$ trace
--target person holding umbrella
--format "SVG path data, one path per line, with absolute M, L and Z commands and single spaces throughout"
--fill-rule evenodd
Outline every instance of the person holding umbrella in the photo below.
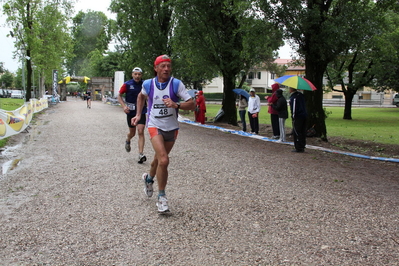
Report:
M 238 104 L 239 115 L 241 120 L 242 126 L 242 131 L 245 132 L 246 132 L 246 121 L 245 119 L 246 109 L 248 106 L 248 102 L 246 97 L 240 94 Z
M 259 120 L 258 116 L 260 111 L 260 100 L 259 96 L 255 94 L 255 89 L 251 88 L 250 91 L 250 96 L 248 102 L 248 113 L 251 129 L 251 133 L 254 134 L 258 134 L 259 132 Z
M 305 151 L 306 141 L 306 125 L 307 113 L 306 108 L 305 99 L 304 95 L 295 89 L 290 86 L 289 90 L 291 94 L 290 99 L 290 105 L 292 121 L 293 125 L 294 148 L 293 152 L 300 152 L 300 153 Z

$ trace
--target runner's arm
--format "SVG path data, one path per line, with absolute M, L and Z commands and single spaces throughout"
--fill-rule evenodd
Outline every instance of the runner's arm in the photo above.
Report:
M 120 89 L 119 93 L 117 97 L 118 101 L 121 105 L 123 109 L 123 110 L 125 113 L 129 113 L 130 111 L 128 107 L 125 103 L 122 97 L 122 94 L 126 93 L 126 86 L 124 83 Z
M 195 103 L 190 97 L 190 99 L 184 102 L 181 102 L 180 104 L 180 108 L 177 103 L 174 103 L 173 108 L 178 108 L 182 110 L 194 110 L 195 108 Z
M 140 120 L 141 116 L 145 101 L 147 96 L 140 92 L 137 98 L 136 109 L 136 116 L 132 118 L 131 122 L 133 126 L 134 125 L 137 125 L 138 121 Z

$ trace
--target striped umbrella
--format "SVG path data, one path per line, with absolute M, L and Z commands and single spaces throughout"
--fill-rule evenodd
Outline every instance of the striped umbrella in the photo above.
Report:
M 300 90 L 303 90 L 314 91 L 318 89 L 308 80 L 299 76 L 293 75 L 286 75 L 275 79 L 274 80 L 274 81 L 282 85 L 283 85 Z

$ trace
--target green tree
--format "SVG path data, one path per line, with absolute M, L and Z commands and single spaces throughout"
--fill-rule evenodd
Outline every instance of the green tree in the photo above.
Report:
M 13 80 L 14 87 L 18 89 L 22 89 L 23 88 L 22 83 L 22 69 L 20 68 L 18 68 L 14 77 L 14 82 Z
M 0 74 L 4 73 L 6 70 L 4 67 L 4 62 L 0 62 Z
M 43 35 L 39 33 L 44 32 L 43 27 L 47 33 L 58 33 L 55 27 L 56 23 L 48 23 L 52 21 L 48 20 L 43 24 L 44 15 L 50 15 L 46 12 L 45 8 L 50 6 L 59 11 L 57 15 L 63 12 L 71 9 L 70 1 L 66 0 L 61 1 L 55 0 L 46 1 L 34 0 L 10 0 L 5 3 L 3 7 L 4 12 L 7 16 L 7 22 L 13 29 L 11 35 L 16 38 L 15 46 L 17 51 L 16 55 L 24 59 L 25 60 L 27 88 L 26 93 L 26 100 L 31 99 L 32 77 L 32 64 L 36 59 L 36 57 L 45 54 L 46 59 L 52 58 L 54 55 L 45 47 L 49 48 L 52 44 L 43 42 Z M 60 18 L 55 16 L 51 19 L 56 20 Z M 61 16 L 61 21 L 67 17 Z M 45 49 L 44 53 L 41 49 Z
M 74 41 L 73 48 L 73 55 L 69 59 L 67 65 L 68 72 L 70 75 L 83 76 L 89 76 L 89 74 L 91 67 L 90 57 L 100 54 L 102 55 L 107 49 L 112 37 L 111 32 L 111 20 L 109 20 L 103 12 L 89 10 L 87 13 L 81 11 L 73 18 L 72 37 Z
M 316 130 L 322 139 L 327 141 L 327 131 L 325 123 L 326 115 L 323 108 L 323 77 L 329 63 L 335 59 L 343 52 L 347 50 L 362 39 L 364 35 L 363 26 L 369 22 L 361 16 L 362 19 L 356 19 L 362 12 L 369 10 L 372 0 L 356 0 L 352 1 L 340 0 L 285 0 L 283 1 L 258 1 L 261 8 L 265 13 L 265 16 L 269 18 L 279 27 L 283 28 L 285 33 L 285 37 L 298 46 L 298 53 L 304 58 L 306 70 L 306 77 L 319 89 L 314 92 L 305 92 L 307 103 L 307 107 L 309 115 L 308 124 L 315 125 Z M 377 1 L 377 8 L 387 8 L 397 1 L 387 0 L 385 1 Z M 383 2 L 384 6 L 378 4 Z
M 55 69 L 59 70 L 59 73 L 64 73 L 65 66 L 65 62 L 70 56 L 72 49 L 72 40 L 68 30 L 69 15 L 68 11 L 61 11 L 62 7 L 56 4 L 50 4 L 46 5 L 38 12 L 37 23 L 38 26 L 36 35 L 37 37 L 34 47 L 32 50 L 32 61 L 36 67 L 35 76 L 35 80 L 40 75 L 40 85 L 38 85 L 41 89 L 38 95 L 44 95 L 44 86 L 51 88 L 52 86 L 52 71 Z
M 326 71 L 326 75 L 331 89 L 343 93 L 345 97 L 345 103 L 343 119 L 352 119 L 352 102 L 355 94 L 361 89 L 366 86 L 372 87 L 375 82 L 376 75 L 379 70 L 390 71 L 382 61 L 387 50 L 386 47 L 390 45 L 384 37 L 389 27 L 391 22 L 386 19 L 386 16 L 381 16 L 381 12 L 374 3 L 370 3 L 368 8 L 363 9 L 358 15 L 357 19 L 364 22 L 361 29 L 363 33 L 360 40 L 344 51 L 330 63 Z M 340 84 L 341 90 L 334 89 L 334 84 Z
M 386 24 L 388 28 L 384 33 L 378 36 L 375 36 L 376 42 L 378 42 L 379 47 L 381 52 L 378 63 L 375 67 L 375 79 L 374 88 L 379 91 L 392 90 L 399 92 L 399 78 L 398 80 L 399 72 L 399 14 L 396 12 L 390 11 L 383 17 L 388 20 Z
M 170 4 L 173 0 L 161 0 L 157 1 L 139 0 L 112 0 L 110 10 L 117 14 L 116 29 L 115 37 L 117 41 L 116 49 L 121 55 L 120 59 L 121 61 L 120 65 L 126 73 L 130 73 L 131 69 L 135 66 L 141 67 L 144 71 L 145 78 L 153 77 L 153 63 L 156 57 L 163 54 L 167 54 L 173 57 L 170 42 L 172 31 L 172 9 Z M 174 65 L 174 72 L 176 69 Z
M 8 88 L 12 87 L 14 79 L 14 75 L 10 72 L 11 71 L 5 70 L 3 75 L 1 75 L 0 80 L 0 84 L 2 88 Z
M 99 53 L 97 49 L 90 54 L 91 70 L 93 74 L 92 73 L 93 76 L 102 77 L 113 77 L 115 72 L 115 71 L 119 71 L 121 69 L 120 64 L 120 54 L 117 52 L 108 52 L 104 55 Z
M 178 43 L 183 55 L 199 65 L 208 66 L 218 71 L 223 77 L 223 97 L 222 107 L 224 114 L 221 120 L 236 125 L 237 123 L 237 114 L 235 104 L 235 96 L 233 92 L 238 74 L 262 62 L 273 59 L 273 52 L 282 44 L 280 31 L 265 20 L 262 20 L 249 1 L 229 1 L 177 0 L 175 5 L 176 23 L 174 40 Z

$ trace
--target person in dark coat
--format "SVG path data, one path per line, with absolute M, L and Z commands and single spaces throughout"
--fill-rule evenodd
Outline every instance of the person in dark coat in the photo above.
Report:
M 274 110 L 278 112 L 279 124 L 279 130 L 280 136 L 278 140 L 278 142 L 284 142 L 286 141 L 285 136 L 285 122 L 288 117 L 288 112 L 287 101 L 285 97 L 283 96 L 283 92 L 280 88 L 276 91 L 276 95 L 278 99 L 276 103 L 275 104 L 271 104 L 271 106 Z
M 265 96 L 265 98 L 268 102 L 269 107 L 268 108 L 268 113 L 270 113 L 271 122 L 273 134 L 272 138 L 275 139 L 276 139 L 280 138 L 279 123 L 279 118 L 278 113 L 272 106 L 274 103 L 275 105 L 278 99 L 276 93 L 276 92 L 279 88 L 279 84 L 277 83 L 276 83 L 271 86 L 272 88 L 272 95 L 270 96 Z
M 290 94 L 291 92 L 290 101 L 290 107 L 292 116 L 293 126 L 294 148 L 293 152 L 304 152 L 306 144 L 306 123 L 307 115 L 305 99 L 304 95 L 293 88 L 290 88 Z

